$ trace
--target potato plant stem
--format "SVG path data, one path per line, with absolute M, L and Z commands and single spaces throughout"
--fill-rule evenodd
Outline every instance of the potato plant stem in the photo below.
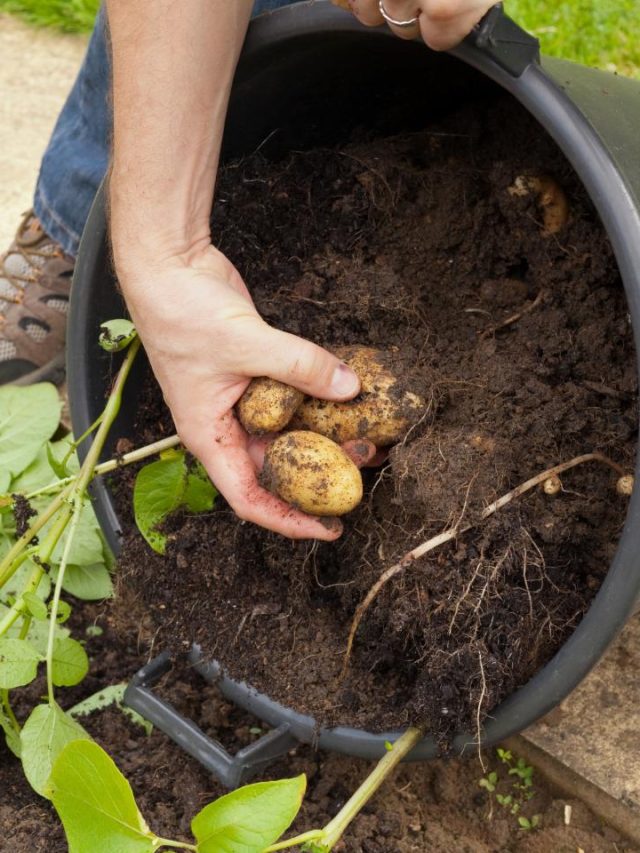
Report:
M 27 593 L 36 593 L 41 580 L 44 574 L 45 568 L 68 522 L 72 509 L 66 504 L 42 544 L 38 548 L 36 554 L 37 559 L 26 586 L 0 623 L 0 637 L 7 633 L 18 618 L 25 613 L 26 608 L 24 596 Z
M 54 594 L 49 613 L 49 627 L 46 656 L 46 666 L 47 688 L 49 702 L 52 707 L 55 703 L 53 685 L 53 654 L 58 611 L 63 582 L 71 551 L 71 548 L 81 515 L 82 507 L 82 493 L 76 493 L 74 500 L 71 521 L 60 562 L 55 587 Z
M 157 849 L 160 847 L 169 847 L 177 849 L 184 849 L 197 852 L 198 848 L 197 846 L 186 842 L 175 841 L 175 840 L 161 838 L 156 836 L 153 841 L 154 848 Z
M 16 718 L 10 703 L 9 693 L 9 689 L 2 689 L 0 692 L 0 700 L 1 704 L 4 709 L 4 714 L 17 734 L 20 734 L 21 729 L 17 719 Z
M 55 522 L 44 542 L 39 547 L 37 552 L 38 562 L 28 581 L 26 588 L 0 623 L 0 636 L 6 633 L 16 620 L 25 611 L 24 592 L 36 592 L 44 571 L 43 565 L 48 562 L 55 547 L 73 515 L 77 497 L 81 501 L 93 476 L 96 465 L 111 427 L 120 409 L 123 388 L 140 346 L 140 339 L 136 338 L 129 347 L 114 384 L 101 418 L 100 425 L 93 442 L 78 473 L 64 490 L 57 495 L 46 509 L 15 544 L 0 565 L 0 588 L 16 570 L 14 564 L 24 548 L 30 543 L 34 536 L 53 515 L 60 510 Z
M 15 561 L 21 554 L 23 550 L 60 508 L 71 493 L 71 487 L 68 486 L 54 498 L 47 508 L 42 512 L 29 528 L 15 543 L 0 563 L 0 589 L 12 577 L 19 565 L 15 566 Z
M 268 847 L 263 850 L 262 853 L 275 853 L 275 851 L 280 851 L 312 841 L 321 840 L 325 838 L 325 831 L 321 829 L 309 831 L 284 841 L 279 842 Z
M 180 439 L 178 435 L 173 435 L 127 453 L 119 457 L 108 460 L 95 466 L 93 476 L 109 473 L 121 467 L 140 461 L 153 455 L 159 454 L 180 444 Z M 76 479 L 76 475 L 55 481 L 40 489 L 25 496 L 28 501 L 36 497 L 55 492 L 61 488 L 71 483 Z
M 351 822 L 380 787 L 394 769 L 419 741 L 424 734 L 420 728 L 409 728 L 403 734 L 393 745 L 392 749 L 385 754 L 370 774 L 334 818 L 324 827 L 323 836 L 318 848 L 324 852 L 331 851 Z

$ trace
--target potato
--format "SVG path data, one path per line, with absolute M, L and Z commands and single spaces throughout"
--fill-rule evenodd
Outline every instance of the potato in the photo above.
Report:
M 307 397 L 297 410 L 289 425 L 294 429 L 308 429 L 330 438 L 340 444 L 349 440 L 368 439 L 378 447 L 384 447 L 398 443 L 406 434 L 409 428 L 419 420 L 425 409 L 424 400 L 415 393 L 398 387 L 396 378 L 384 363 L 385 354 L 381 351 L 363 346 L 352 346 L 335 349 L 335 354 L 351 367 L 361 379 L 361 392 L 354 400 L 340 403 L 325 401 Z
M 260 377 L 252 380 L 237 404 L 237 412 L 240 422 L 249 434 L 261 434 L 269 432 L 278 432 L 286 427 L 304 397 L 303 393 L 292 387 L 267 377 Z
M 548 175 L 534 176 L 519 175 L 508 189 L 510 195 L 522 197 L 534 192 L 537 196 L 537 201 L 541 209 L 544 227 L 541 234 L 548 236 L 559 232 L 567 224 L 569 217 L 569 206 L 567 198 L 563 190 L 555 180 Z
M 279 436 L 266 450 L 261 481 L 267 489 L 289 503 L 305 512 L 318 516 L 337 516 L 347 514 L 360 503 L 363 493 L 363 486 L 360 471 L 342 448 L 326 437 L 307 431 L 292 431 Z

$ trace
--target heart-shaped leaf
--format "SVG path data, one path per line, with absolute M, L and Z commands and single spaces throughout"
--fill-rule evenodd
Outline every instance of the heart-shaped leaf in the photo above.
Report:
M 306 778 L 304 774 L 294 778 L 247 785 L 222 797 L 205 807 L 193 819 L 191 827 L 198 844 L 198 853 L 259 853 L 278 840 L 290 825 L 300 808 L 306 787 Z

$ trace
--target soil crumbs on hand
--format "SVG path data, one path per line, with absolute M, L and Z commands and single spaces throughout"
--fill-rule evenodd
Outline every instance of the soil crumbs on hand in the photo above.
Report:
M 337 543 L 293 542 L 238 520 L 221 499 L 212 515 L 173 520 L 168 558 L 154 556 L 136 532 L 129 533 L 121 562 L 122 589 L 150 616 L 158 645 L 182 649 L 196 641 L 235 677 L 325 725 L 344 724 L 377 731 L 421 723 L 445 748 L 456 731 L 475 732 L 478 722 L 549 660 L 578 624 L 608 569 L 628 505 L 615 491 L 616 473 L 602 464 L 588 463 L 563 474 L 561 493 L 552 498 L 537 488 L 447 545 L 414 562 L 380 592 L 359 628 L 346 680 L 338 681 L 348 632 L 355 609 L 382 571 L 419 543 L 455 524 L 477 522 L 482 509 L 507 491 L 549 467 L 597 449 L 632 471 L 637 429 L 635 359 L 626 302 L 612 250 L 583 187 L 556 146 L 516 104 L 501 102 L 464 110 L 428 131 L 328 150 L 295 153 L 274 164 L 254 155 L 223 170 L 212 226 L 219 243 L 246 279 L 260 313 L 273 325 L 328 347 L 359 343 L 391 351 L 401 382 L 429 401 L 423 417 L 382 468 L 365 471 L 365 500 L 345 521 L 345 533 Z M 571 217 L 562 232 L 545 235 L 537 197 L 508 192 L 521 175 L 551 175 L 568 196 Z M 137 444 L 156 439 L 172 427 L 152 381 L 140 407 Z M 121 514 L 127 518 L 130 492 L 122 488 Z

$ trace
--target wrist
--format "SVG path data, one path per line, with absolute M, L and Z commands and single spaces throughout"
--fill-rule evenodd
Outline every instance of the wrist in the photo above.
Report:
M 169 198 L 154 198 L 148 194 L 136 192 L 136 182 L 119 176 L 114 172 L 110 175 L 108 192 L 109 198 L 110 237 L 116 269 L 121 277 L 142 271 L 177 264 L 181 266 L 188 265 L 211 245 L 209 219 L 211 202 L 192 204 Z

